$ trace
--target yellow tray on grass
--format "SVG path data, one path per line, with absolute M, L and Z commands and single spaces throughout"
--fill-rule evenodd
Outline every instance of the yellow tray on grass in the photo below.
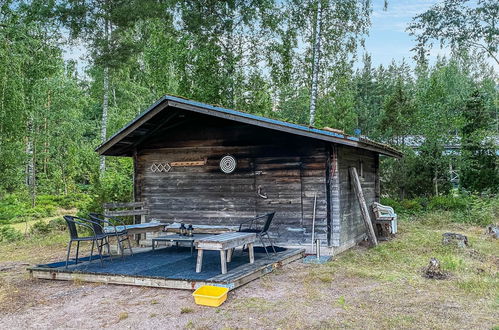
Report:
M 201 305 L 207 306 L 216 307 L 220 306 L 227 298 L 227 294 L 229 290 L 228 288 L 220 287 L 216 286 L 204 285 L 195 290 L 193 294 L 196 304 Z

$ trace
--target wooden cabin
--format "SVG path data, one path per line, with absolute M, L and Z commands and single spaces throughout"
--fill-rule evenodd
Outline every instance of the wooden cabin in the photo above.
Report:
M 289 123 L 172 96 L 164 96 L 95 150 L 100 154 L 107 156 L 134 157 L 134 195 L 136 201 L 145 201 L 150 209 L 147 221 L 154 219 L 169 223 L 237 225 L 247 219 L 269 212 L 277 211 L 271 227 L 271 235 L 277 245 L 310 247 L 315 197 L 315 235 L 329 253 L 337 253 L 352 246 L 365 237 L 366 230 L 349 176 L 349 167 L 356 166 L 368 205 L 380 199 L 379 156 L 401 157 L 401 153 L 385 145 L 363 138 L 349 136 L 333 130 L 323 130 Z

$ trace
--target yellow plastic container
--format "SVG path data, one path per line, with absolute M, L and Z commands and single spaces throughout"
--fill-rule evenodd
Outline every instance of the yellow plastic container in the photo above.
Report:
M 229 290 L 228 288 L 220 287 L 217 286 L 203 285 L 193 292 L 194 299 L 196 304 L 201 305 L 207 306 L 216 307 L 220 306 L 227 298 L 227 294 Z

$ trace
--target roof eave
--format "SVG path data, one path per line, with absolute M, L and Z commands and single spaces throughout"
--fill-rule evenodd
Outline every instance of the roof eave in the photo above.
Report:
M 324 131 L 311 127 L 288 123 L 264 117 L 256 116 L 232 110 L 209 105 L 203 103 L 166 95 L 161 98 L 124 127 L 95 149 L 100 155 L 105 155 L 109 149 L 144 123 L 169 106 L 207 115 L 254 125 L 258 122 L 258 126 L 302 136 L 308 137 L 338 144 L 370 150 L 391 157 L 400 158 L 404 155 L 397 150 L 388 146 L 373 142 L 360 139 L 356 137 L 352 137 L 342 134 Z M 115 156 L 131 156 L 132 151 L 115 154 Z

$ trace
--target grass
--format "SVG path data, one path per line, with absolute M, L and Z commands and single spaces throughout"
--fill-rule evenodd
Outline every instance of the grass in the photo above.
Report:
M 154 294 L 146 299 L 145 310 L 119 314 L 117 318 L 125 324 L 151 318 L 168 325 L 168 315 L 186 314 L 184 328 L 216 327 L 241 328 L 257 328 L 271 325 L 281 329 L 302 328 L 383 328 L 389 329 L 406 328 L 459 328 L 465 325 L 470 328 L 493 328 L 497 323 L 497 312 L 499 308 L 499 240 L 484 235 L 484 228 L 466 224 L 451 222 L 452 216 L 449 212 L 431 212 L 401 219 L 397 237 L 374 248 L 354 248 L 338 256 L 331 262 L 321 265 L 305 265 L 297 262 L 230 293 L 228 301 L 217 309 L 199 309 L 186 306 L 186 295 L 172 293 L 171 310 L 166 310 L 163 298 L 150 288 Z M 54 232 L 43 237 L 36 237 L 12 243 L 0 243 L 0 264 L 16 262 L 30 263 L 47 262 L 53 259 L 63 259 L 67 242 L 67 232 Z M 0 273 L 0 305 L 21 306 L 32 300 L 27 283 L 37 291 L 42 284 L 19 279 L 26 274 L 18 270 Z M 431 280 L 422 276 L 422 270 L 433 256 L 439 260 L 444 271 L 450 273 L 450 278 L 443 280 Z M 455 232 L 467 235 L 471 246 L 463 249 L 442 244 L 442 235 L 446 232 Z M 131 290 L 123 286 L 123 292 L 127 294 Z M 126 310 L 131 305 L 124 305 L 122 310 Z M 24 293 L 26 300 L 20 300 Z
M 499 241 L 485 236 L 482 228 L 449 223 L 445 226 L 429 226 L 427 222 L 414 217 L 402 221 L 397 239 L 379 245 L 369 250 L 353 249 L 341 255 L 333 262 L 312 274 L 320 280 L 326 277 L 327 272 L 332 276 L 340 270 L 347 272 L 350 276 L 354 276 L 392 282 L 404 280 L 415 283 L 420 283 L 426 281 L 421 275 L 421 269 L 428 264 L 430 258 L 435 257 L 440 261 L 443 270 L 451 273 L 454 280 L 441 284 L 451 286 L 457 289 L 464 290 L 468 293 L 479 295 L 489 295 L 499 293 L 498 268 L 498 260 L 496 255 L 499 250 Z M 442 244 L 442 233 L 452 231 L 463 233 L 468 236 L 470 247 L 462 249 L 455 246 Z M 430 220 L 434 221 L 435 215 L 429 215 Z
M 23 233 L 27 233 L 31 227 L 32 226 L 37 222 L 41 221 L 46 223 L 63 216 L 61 215 L 72 214 L 76 214 L 76 209 L 59 209 L 56 211 L 56 215 L 49 217 L 42 218 L 38 219 L 32 219 L 27 221 L 10 224 L 0 224 L 0 226 L 7 225 Z

